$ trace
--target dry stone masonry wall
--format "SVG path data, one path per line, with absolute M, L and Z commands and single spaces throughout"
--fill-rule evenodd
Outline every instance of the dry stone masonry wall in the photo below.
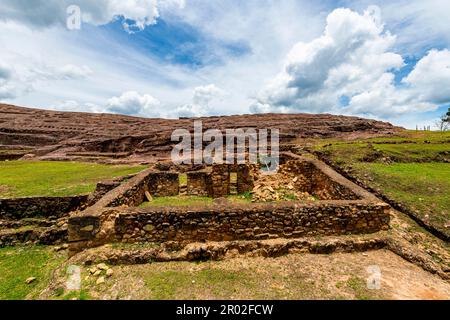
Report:
M 212 183 L 212 197 L 215 198 L 227 197 L 230 193 L 230 166 L 225 164 L 221 165 L 214 165 L 212 169 L 211 177 Z
M 347 180 L 319 161 L 308 159 L 298 158 L 294 160 L 288 160 L 283 168 L 295 177 L 297 188 L 306 190 L 318 196 L 321 200 L 313 202 L 294 201 L 244 205 L 232 204 L 222 205 L 216 204 L 205 207 L 159 208 L 154 207 L 137 208 L 144 200 L 146 192 L 169 195 L 177 194 L 179 190 L 179 178 L 177 173 L 145 171 L 111 191 L 92 207 L 71 217 L 69 221 L 69 236 L 72 252 L 77 252 L 86 248 L 112 242 L 155 242 L 178 241 L 184 242 L 246 240 L 284 237 L 289 238 L 316 235 L 365 234 L 387 229 L 389 225 L 389 206 L 379 200 L 369 193 Z M 206 171 L 188 172 L 188 195 L 209 195 L 215 197 L 222 197 L 230 194 L 230 172 L 238 172 L 238 191 L 251 190 L 255 177 L 251 167 L 222 165 L 212 167 L 211 173 Z
M 389 220 L 389 207 L 383 204 L 364 204 L 350 203 L 342 204 L 334 203 L 307 205 L 300 206 L 292 203 L 281 204 L 221 207 L 222 208 L 208 208 L 195 210 L 191 209 L 187 212 L 177 209 L 163 209 L 129 210 L 115 212 L 118 216 L 115 225 L 115 241 L 132 242 L 148 241 L 153 242 L 180 241 L 223 241 L 297 237 L 319 235 L 338 235 L 371 233 L 388 228 Z
M 211 177 L 209 173 L 205 171 L 201 171 L 197 172 L 187 172 L 187 194 L 191 196 L 206 196 L 204 197 L 212 196 L 212 184 Z
M 81 195 L 83 196 L 65 197 L 38 197 L 24 198 L 4 199 L 0 199 L 0 219 L 18 219 L 42 217 L 42 218 L 51 217 L 62 217 L 73 211 L 78 210 L 86 204 L 88 200 L 88 195 Z

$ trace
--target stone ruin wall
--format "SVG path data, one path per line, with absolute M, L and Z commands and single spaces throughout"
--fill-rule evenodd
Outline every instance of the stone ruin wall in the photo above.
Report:
M 209 173 L 205 171 L 201 171 L 197 172 L 187 172 L 187 195 L 191 196 L 212 197 L 212 186 L 211 177 Z
M 162 172 L 154 172 L 150 169 L 142 172 L 108 193 L 99 201 L 93 206 L 98 208 L 127 206 L 132 207 L 138 206 L 144 202 L 146 198 L 145 192 L 149 192 L 153 196 L 163 197 L 164 196 L 175 196 L 179 194 L 179 177 L 178 173 Z
M 0 199 L 0 219 L 11 219 L 15 220 L 27 218 L 35 218 L 40 217 L 44 218 L 53 217 L 59 218 L 64 216 L 73 211 L 83 208 L 88 201 L 88 195 L 81 195 L 83 196 L 65 197 L 36 197 L 24 198 L 4 199 Z
M 79 242 L 72 247 L 75 251 L 80 248 L 100 245 L 109 242 L 123 242 L 127 243 L 181 241 L 188 242 L 213 241 L 254 240 L 277 238 L 293 238 L 305 236 L 343 235 L 350 234 L 366 234 L 389 229 L 389 206 L 383 203 L 357 203 L 353 201 L 339 202 L 329 201 L 325 203 L 306 205 L 300 205 L 293 203 L 285 203 L 244 206 L 240 205 L 230 205 L 226 207 L 184 208 L 115 208 L 104 210 L 104 217 L 85 217 L 77 221 L 73 220 L 69 228 L 70 240 Z M 104 222 L 113 219 L 108 234 L 102 233 Z
M 116 207 L 125 206 L 134 207 L 138 206 L 144 202 L 146 198 L 145 193 L 148 192 L 153 196 L 159 197 L 176 196 L 180 194 L 180 188 L 179 173 L 169 172 L 155 172 L 149 169 L 133 177 L 121 184 L 117 185 L 117 181 L 102 184 L 98 186 L 98 194 L 94 197 L 97 201 L 95 206 L 100 207 Z M 233 166 L 232 165 L 214 165 L 211 172 L 205 171 L 187 172 L 187 194 L 194 196 L 207 196 L 215 198 L 225 197 L 230 194 L 230 172 L 234 171 L 238 174 L 237 188 L 239 193 L 243 193 L 252 190 L 253 186 L 253 170 L 247 165 Z M 103 195 L 102 199 L 98 200 L 98 195 Z
M 238 165 L 236 169 L 237 175 L 237 193 L 239 194 L 243 194 L 252 191 L 254 187 L 254 183 L 257 175 L 256 175 L 255 171 L 260 169 L 258 169 L 255 165 Z
M 187 185 L 187 194 L 195 196 L 207 196 L 215 198 L 225 197 L 230 195 L 231 187 L 230 185 L 231 173 L 235 172 L 237 175 L 236 189 L 238 194 L 243 194 L 252 191 L 254 186 L 254 175 L 255 169 L 250 165 L 233 165 L 224 164 L 220 165 L 216 165 L 212 166 L 212 170 L 210 173 L 206 171 L 190 172 L 187 173 L 188 180 Z
M 230 193 L 230 173 L 229 166 L 224 164 L 225 165 L 214 165 L 212 169 L 211 175 L 212 193 L 212 198 L 219 198 L 228 196 Z
M 149 192 L 152 196 L 161 197 L 178 196 L 180 189 L 179 174 L 177 173 L 161 172 L 159 173 L 154 173 L 150 174 L 148 184 Z
M 314 163 L 305 161 L 303 162 L 290 160 L 285 163 L 283 170 L 288 171 L 296 175 L 297 179 L 295 186 L 299 191 L 308 193 L 316 197 L 321 200 L 358 200 L 362 198 L 359 196 L 349 188 L 339 183 L 331 178 L 316 166 Z
M 287 238 L 316 235 L 367 234 L 387 229 L 389 225 L 389 206 L 383 203 L 330 169 L 322 168 L 320 162 L 307 160 L 288 163 L 287 169 L 299 178 L 295 187 L 309 192 L 319 194 L 321 200 L 313 203 L 289 202 L 241 205 L 235 204 L 219 205 L 217 204 L 205 207 L 161 208 L 137 208 L 145 199 L 145 191 L 155 194 L 176 195 L 179 190 L 179 177 L 177 173 L 165 172 L 155 172 L 150 169 L 139 174 L 108 193 L 92 207 L 70 218 L 69 233 L 71 252 L 75 253 L 86 248 L 117 241 L 122 242 L 211 241 L 248 240 L 283 237 Z M 245 192 L 253 187 L 254 179 L 258 178 L 251 167 L 223 165 L 213 167 L 211 173 L 207 171 L 188 172 L 188 194 L 221 197 L 230 194 L 230 172 L 238 172 L 238 192 Z
M 121 242 L 137 242 L 144 241 L 155 242 L 178 241 L 218 241 L 249 240 L 275 238 L 289 238 L 306 236 L 325 235 L 364 234 L 387 229 L 389 224 L 389 207 L 381 204 L 349 204 L 336 204 L 295 206 L 291 204 L 278 204 L 262 206 L 255 205 L 250 208 L 236 207 L 196 210 L 188 208 L 186 213 L 178 211 L 150 210 L 128 213 L 121 213 L 115 223 L 115 240 Z

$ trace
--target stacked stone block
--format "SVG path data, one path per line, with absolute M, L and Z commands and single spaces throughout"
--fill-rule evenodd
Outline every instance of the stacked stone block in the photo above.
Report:
M 212 169 L 211 177 L 212 189 L 212 197 L 215 198 L 227 197 L 230 193 L 230 169 L 229 165 L 224 164 L 222 165 L 214 165 Z
M 253 176 L 251 167 L 248 165 L 238 165 L 237 168 L 237 192 L 238 194 L 242 194 L 253 191 L 254 186 L 254 178 Z
M 207 197 L 212 195 L 211 177 L 207 172 L 203 171 L 197 172 L 187 172 L 187 194 L 191 196 L 202 196 Z
M 179 178 L 179 173 L 160 172 L 158 173 L 151 173 L 149 181 L 149 191 L 152 196 L 160 197 L 175 196 L 179 194 L 180 187 Z

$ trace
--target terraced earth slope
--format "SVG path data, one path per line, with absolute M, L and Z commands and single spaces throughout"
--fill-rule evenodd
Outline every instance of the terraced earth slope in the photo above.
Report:
M 29 159 L 72 160 L 92 160 L 96 161 L 111 160 L 133 162 L 150 162 L 167 157 L 172 149 L 171 134 L 176 129 L 189 129 L 193 132 L 193 123 L 195 119 L 147 119 L 118 115 L 47 111 L 0 104 L 0 160 Z M 204 130 L 215 128 L 223 130 L 237 128 L 281 129 L 281 144 L 287 144 L 296 138 L 369 137 L 373 136 L 391 134 L 400 130 L 388 123 L 352 117 L 302 114 L 291 115 L 285 114 L 265 114 L 261 115 L 248 115 L 201 118 Z

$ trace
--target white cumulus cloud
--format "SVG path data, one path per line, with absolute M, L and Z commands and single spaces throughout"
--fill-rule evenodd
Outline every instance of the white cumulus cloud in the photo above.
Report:
M 211 114 L 211 107 L 210 103 L 214 100 L 221 99 L 226 96 L 226 92 L 213 84 L 207 85 L 194 88 L 193 93 L 192 103 L 183 105 L 175 110 L 175 116 L 184 117 L 192 117 L 205 116 Z
M 413 112 L 423 112 L 436 109 L 439 105 L 450 101 L 449 91 L 443 88 L 450 86 L 450 52 L 446 50 L 441 51 L 433 50 L 418 62 L 413 71 L 403 80 L 401 86 L 395 83 L 394 70 L 398 70 L 404 66 L 404 59 L 392 50 L 397 38 L 386 30 L 381 20 L 380 10 L 376 7 L 370 7 L 364 13 L 360 14 L 349 9 L 337 9 L 329 14 L 323 35 L 309 42 L 296 44 L 287 57 L 284 68 L 260 93 L 250 109 L 254 112 L 327 112 L 388 117 Z
M 158 110 L 160 106 L 160 101 L 148 94 L 144 94 L 142 95 L 137 92 L 133 91 L 129 91 L 122 94 L 121 96 L 112 98 L 107 102 L 105 110 L 107 112 L 130 115 L 136 116 L 149 117 L 160 117 Z
M 183 7 L 186 3 L 182 0 L 35 0 L 31 1 L 23 0 L 2 0 L 0 3 L 0 20 L 8 21 L 10 20 L 19 21 L 38 28 L 60 25 L 65 26 L 68 15 L 67 10 L 70 6 L 75 5 L 81 9 L 82 22 L 98 25 L 103 25 L 112 21 L 120 15 L 131 22 L 124 23 L 124 28 L 129 31 L 132 28 L 143 29 L 147 26 L 155 23 L 159 15 L 159 6 L 163 7 L 178 6 Z
M 419 99 L 437 104 L 445 104 L 450 102 L 450 92 L 449 88 L 450 84 L 450 52 L 447 48 L 443 50 L 432 50 L 423 58 L 418 62 L 414 69 L 403 81 L 405 84 L 410 85 L 411 89 L 420 95 Z

